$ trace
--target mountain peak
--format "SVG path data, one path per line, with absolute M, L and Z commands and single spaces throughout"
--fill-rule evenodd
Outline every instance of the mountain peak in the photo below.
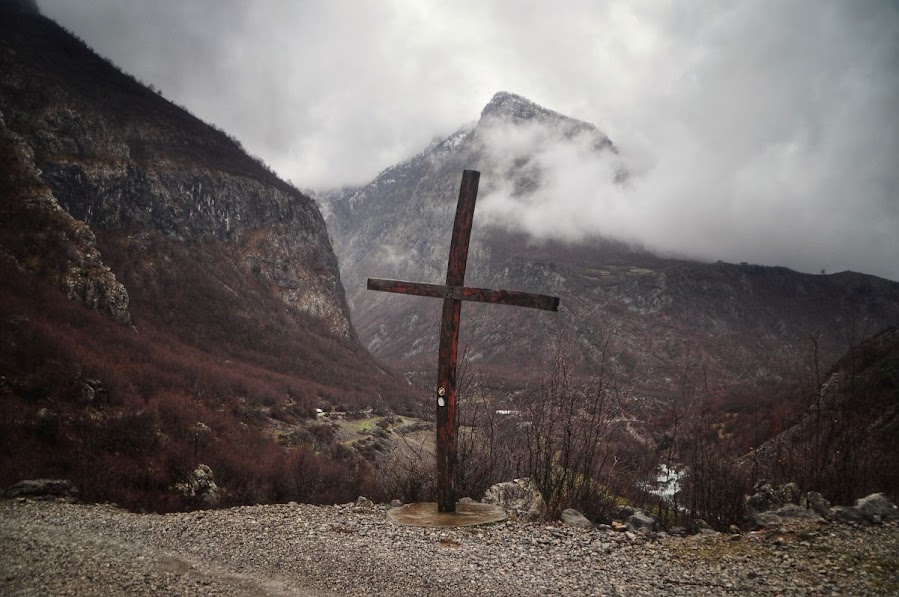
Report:
M 595 135 L 595 148 L 599 150 L 608 149 L 617 154 L 618 150 L 607 136 L 596 128 L 593 124 L 577 119 L 543 107 L 522 96 L 507 92 L 501 91 L 496 93 L 482 111 L 479 123 L 490 126 L 497 122 L 517 124 L 536 122 L 544 125 L 548 124 L 569 138 L 585 132 Z
M 526 120 L 538 117 L 561 117 L 556 113 L 543 107 L 522 96 L 507 92 L 501 91 L 496 93 L 482 111 L 481 119 L 492 117 L 501 117 Z

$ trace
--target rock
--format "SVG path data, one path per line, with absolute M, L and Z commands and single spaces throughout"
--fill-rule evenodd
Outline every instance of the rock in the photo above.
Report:
M 795 483 L 790 482 L 778 487 L 765 483 L 757 484 L 754 488 L 754 494 L 744 497 L 744 503 L 746 510 L 745 527 L 752 529 L 766 528 L 780 525 L 784 519 L 800 519 L 816 521 L 820 521 L 825 514 L 818 511 L 827 503 L 818 493 L 813 493 L 811 500 L 819 510 L 812 510 L 799 505 L 804 501 L 808 503 L 808 495 L 803 501 L 801 492 Z
M 533 481 L 528 478 L 523 478 L 494 485 L 486 491 L 481 503 L 501 505 L 510 515 L 522 520 L 535 521 L 544 516 L 546 507 L 544 499 L 539 489 Z
M 824 519 L 813 511 L 802 507 L 796 504 L 787 504 L 772 511 L 751 513 L 747 516 L 746 523 L 747 527 L 754 530 L 756 529 L 776 527 L 781 525 L 785 520 L 806 520 L 814 522 L 820 522 Z
M 77 498 L 79 491 L 76 486 L 67 480 L 55 479 L 36 479 L 32 480 L 24 480 L 16 483 L 5 490 L 2 495 L 5 498 L 13 498 L 26 497 L 47 499 L 60 498 L 73 499 Z
M 203 505 L 209 507 L 213 507 L 219 504 L 221 497 L 219 488 L 214 480 L 214 474 L 210 467 L 204 464 L 200 464 L 188 477 L 186 481 L 175 484 L 174 489 L 186 497 L 192 498 L 199 502 Z
M 624 532 L 628 530 L 628 528 L 626 524 L 619 521 L 612 521 L 611 525 L 611 529 L 616 532 Z
M 823 518 L 813 511 L 793 503 L 789 503 L 774 511 L 774 513 L 782 519 L 800 519 L 820 522 Z
M 829 518 L 845 523 L 856 523 L 860 524 L 865 522 L 865 519 L 863 515 L 857 508 L 849 506 L 834 506 L 829 511 Z
M 674 526 L 668 529 L 668 534 L 675 536 L 686 536 L 686 528 L 679 526 Z
M 393 508 L 398 508 L 403 506 L 403 502 L 401 500 L 397 499 L 393 499 L 390 503 L 390 507 Z
M 730 525 L 728 528 L 729 532 L 733 535 L 738 535 L 742 533 L 741 529 L 738 526 L 734 525 Z
M 472 504 L 477 502 L 470 497 L 464 497 L 458 500 L 459 505 L 460 504 Z
M 899 519 L 899 508 L 882 493 L 875 493 L 856 500 L 855 507 L 868 522 L 875 523 L 880 523 L 886 521 Z
M 589 529 L 593 528 L 593 523 L 577 510 L 572 508 L 569 508 L 561 512 L 561 518 L 563 522 L 570 526 L 577 527 L 575 528 Z
M 819 492 L 809 491 L 805 497 L 805 506 L 823 518 L 829 517 L 831 505 Z
M 374 503 L 370 500 L 363 496 L 359 496 L 356 501 L 354 505 L 352 510 L 357 513 L 370 511 L 370 510 L 374 509 Z
M 652 516 L 648 515 L 643 512 L 638 510 L 627 518 L 627 526 L 629 530 L 634 531 L 641 529 L 645 529 L 650 532 L 654 531 L 656 527 L 656 520 Z
M 790 504 L 799 504 L 801 500 L 801 493 L 796 483 L 788 482 L 780 487 L 778 490 L 779 498 L 783 505 Z
M 744 504 L 748 513 L 758 513 L 772 511 L 790 503 L 799 505 L 801 494 L 796 483 L 788 483 L 778 487 L 774 487 L 767 483 L 756 484 L 753 490 L 754 494 L 744 497 Z
M 781 525 L 783 521 L 778 515 L 772 512 L 759 512 L 748 515 L 746 521 L 746 527 L 752 530 L 756 530 L 764 528 L 776 527 Z
M 836 506 L 829 509 L 828 516 L 841 522 L 861 524 L 865 523 L 880 524 L 886 521 L 899 519 L 899 509 L 881 492 L 857 499 L 854 506 Z

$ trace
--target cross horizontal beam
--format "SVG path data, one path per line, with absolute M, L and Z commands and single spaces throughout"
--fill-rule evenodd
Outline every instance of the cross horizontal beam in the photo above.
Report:
M 509 305 L 532 308 L 554 312 L 558 310 L 559 298 L 551 296 L 515 291 L 457 286 L 452 286 L 393 280 L 369 278 L 367 282 L 367 289 L 372 290 L 429 297 Z

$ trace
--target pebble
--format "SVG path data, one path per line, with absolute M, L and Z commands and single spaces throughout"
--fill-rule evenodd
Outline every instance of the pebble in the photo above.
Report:
M 491 525 L 436 530 L 395 525 L 386 515 L 387 505 L 360 510 L 353 504 L 322 507 L 296 504 L 258 506 L 161 515 L 131 513 L 112 506 L 11 500 L 0 501 L 0 594 L 109 595 L 398 595 L 488 595 L 603 594 L 645 595 L 822 594 L 861 595 L 899 594 L 899 528 L 895 525 L 855 528 L 839 524 L 829 525 L 826 537 L 814 535 L 815 522 L 773 531 L 746 532 L 735 542 L 729 534 L 707 533 L 685 538 L 660 534 L 654 541 L 605 528 L 584 530 L 553 523 L 540 524 L 510 521 Z M 782 541 L 784 536 L 801 537 L 802 541 Z

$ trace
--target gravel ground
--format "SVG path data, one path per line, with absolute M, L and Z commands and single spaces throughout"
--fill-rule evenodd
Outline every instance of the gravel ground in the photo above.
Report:
M 895 523 L 874 527 L 813 523 L 734 536 L 716 533 L 683 538 L 666 536 L 650 537 L 606 530 L 583 530 L 556 524 L 533 524 L 511 521 L 484 526 L 441 530 L 398 526 L 387 518 L 384 507 L 273 505 L 162 515 L 133 514 L 111 506 L 23 500 L 0 501 L 0 595 L 534 595 L 756 595 L 899 595 L 899 529 Z

